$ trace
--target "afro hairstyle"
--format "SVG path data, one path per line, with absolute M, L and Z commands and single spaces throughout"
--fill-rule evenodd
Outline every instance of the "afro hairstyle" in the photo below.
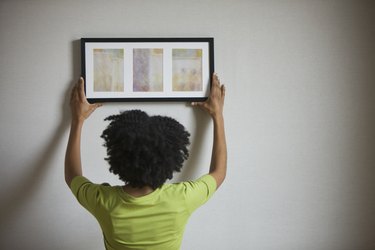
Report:
M 172 118 L 164 116 L 151 116 L 140 110 L 128 110 L 116 115 L 111 115 L 104 120 L 111 122 L 104 131 L 101 136 L 105 141 L 104 145 L 107 149 L 107 160 L 110 166 L 109 170 L 127 184 L 133 187 L 140 187 L 149 186 L 155 189 L 159 188 L 165 183 L 167 179 L 172 179 L 174 172 L 180 172 L 184 161 L 188 158 L 189 154 L 187 147 L 190 143 L 189 138 L 190 134 L 185 130 L 184 126 Z

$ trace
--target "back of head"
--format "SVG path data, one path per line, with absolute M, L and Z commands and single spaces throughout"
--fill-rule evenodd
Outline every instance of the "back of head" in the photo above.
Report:
M 105 140 L 104 144 L 107 148 L 107 153 L 108 157 L 106 159 L 109 163 L 111 172 L 119 176 L 121 180 L 133 187 L 137 187 L 150 186 L 155 189 L 164 184 L 167 179 L 172 179 L 174 171 L 180 172 L 184 161 L 188 158 L 189 154 L 187 147 L 189 144 L 189 134 L 182 125 L 172 118 L 163 116 L 148 116 L 145 112 L 138 110 L 129 110 L 116 115 L 110 116 L 104 119 L 111 122 L 103 132 L 101 137 Z

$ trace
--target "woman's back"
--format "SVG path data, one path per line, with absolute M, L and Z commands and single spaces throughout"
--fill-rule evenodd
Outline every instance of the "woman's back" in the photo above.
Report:
M 151 193 L 140 197 L 135 197 L 130 195 L 124 191 L 122 186 L 113 186 L 94 184 L 84 177 L 76 177 L 72 182 L 71 188 L 78 200 L 89 212 L 93 214 L 99 223 L 103 232 L 106 249 L 162 249 L 166 250 L 171 249 L 179 249 L 186 224 L 192 212 L 207 201 L 216 190 L 216 182 L 213 177 L 208 174 L 195 181 L 185 182 L 174 184 L 165 184 Z

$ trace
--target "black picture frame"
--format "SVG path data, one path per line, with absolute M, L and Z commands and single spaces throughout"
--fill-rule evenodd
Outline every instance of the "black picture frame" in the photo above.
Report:
M 200 37 L 198 38 L 81 38 L 81 70 L 82 76 L 85 80 L 85 92 L 87 99 L 90 103 L 101 102 L 131 102 L 154 101 L 203 101 L 207 99 L 214 70 L 214 37 Z M 160 82 L 160 74 L 162 79 Z

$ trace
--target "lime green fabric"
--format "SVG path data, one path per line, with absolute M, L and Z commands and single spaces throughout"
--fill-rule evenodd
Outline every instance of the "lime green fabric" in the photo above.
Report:
M 100 225 L 104 236 L 104 243 L 107 250 L 149 249 L 156 250 L 176 250 L 180 248 L 181 243 L 185 226 L 189 218 L 193 211 L 203 204 L 212 196 L 216 189 L 216 180 L 210 175 L 205 175 L 195 181 L 184 182 L 173 184 L 166 184 L 147 195 L 140 197 L 134 197 L 124 192 L 121 186 L 114 186 L 94 184 L 84 177 L 80 176 L 75 177 L 71 184 L 71 190 L 83 207 L 84 207 L 96 218 Z

